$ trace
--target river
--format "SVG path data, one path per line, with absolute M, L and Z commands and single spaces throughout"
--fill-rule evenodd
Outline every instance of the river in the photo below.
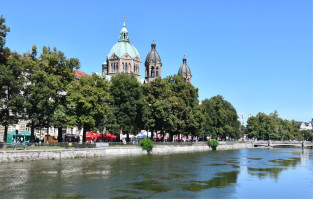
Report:
M 163 155 L 128 156 L 116 158 L 109 158 L 103 157 L 56 160 L 46 160 L 22 162 L 0 163 L 0 198 L 98 198 L 156 198 L 160 199 L 167 198 L 194 199 L 198 198 L 249 199 L 298 199 L 313 198 L 313 149 L 307 149 L 303 152 L 297 148 L 261 148 L 250 149 L 232 150 Z

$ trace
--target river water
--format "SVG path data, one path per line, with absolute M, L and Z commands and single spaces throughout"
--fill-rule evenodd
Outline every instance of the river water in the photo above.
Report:
M 7 163 L 0 163 L 0 198 L 104 198 L 178 198 L 183 199 L 194 198 L 252 199 L 260 198 L 265 199 L 298 199 L 313 198 L 313 151 L 309 149 L 303 150 L 295 148 L 266 148 L 264 149 L 247 149 L 218 151 L 165 155 L 130 156 L 115 158 L 100 157 L 80 159 L 48 160 Z

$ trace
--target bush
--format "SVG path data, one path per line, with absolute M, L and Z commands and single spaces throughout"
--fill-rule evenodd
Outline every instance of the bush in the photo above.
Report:
M 151 151 L 153 149 L 154 145 L 153 146 L 153 141 L 147 138 L 143 138 L 145 139 L 141 140 L 140 145 L 141 146 L 143 150 Z
M 212 140 L 208 141 L 208 145 L 212 147 L 216 147 L 220 144 L 219 143 L 216 139 L 210 139 Z

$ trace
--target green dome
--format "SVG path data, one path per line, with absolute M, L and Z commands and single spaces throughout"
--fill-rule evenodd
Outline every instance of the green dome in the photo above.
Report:
M 111 49 L 108 55 L 108 59 L 109 58 L 114 54 L 116 54 L 118 58 L 120 58 L 126 53 L 128 53 L 131 57 L 133 60 L 137 55 L 140 59 L 140 56 L 136 48 L 131 44 L 128 42 L 123 41 L 116 43 Z
M 114 54 L 119 58 L 121 58 L 124 54 L 128 53 L 131 57 L 133 60 L 137 56 L 140 58 L 139 54 L 136 48 L 131 44 L 130 43 L 128 32 L 125 25 L 125 20 L 124 23 L 119 35 L 119 38 L 118 43 L 115 44 L 111 49 L 108 55 L 108 59 L 109 58 Z

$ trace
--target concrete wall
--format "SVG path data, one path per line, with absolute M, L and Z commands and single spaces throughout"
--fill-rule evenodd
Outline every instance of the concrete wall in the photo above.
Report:
M 0 162 L 28 161 L 31 160 L 54 159 L 79 158 L 85 157 L 106 156 L 121 156 L 144 155 L 148 153 L 139 147 L 124 147 L 118 148 L 114 147 L 108 148 L 97 148 L 73 149 L 51 150 L 26 150 L 4 151 L 0 151 Z M 152 154 L 164 154 L 183 153 L 192 152 L 211 151 L 210 147 L 204 144 L 199 144 L 190 146 L 185 145 L 179 146 L 181 145 L 160 145 L 153 148 Z M 251 148 L 253 143 L 234 143 L 232 144 L 222 144 L 218 146 L 217 150 L 225 150 L 234 149 Z

